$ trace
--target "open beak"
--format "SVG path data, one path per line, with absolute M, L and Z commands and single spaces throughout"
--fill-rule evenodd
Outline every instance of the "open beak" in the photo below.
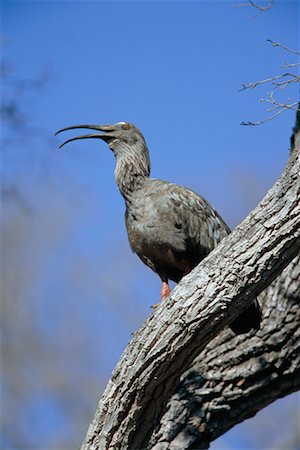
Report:
M 90 129 L 99 131 L 106 132 L 106 134 L 101 134 L 95 133 L 83 135 L 69 139 L 62 143 L 59 147 L 60 148 L 61 148 L 66 144 L 72 141 L 83 139 L 94 138 L 101 139 L 106 142 L 109 143 L 112 139 L 116 138 L 112 132 L 116 130 L 115 129 L 114 125 L 76 125 L 74 126 L 66 127 L 59 130 L 54 134 L 57 135 L 62 132 L 65 131 L 75 129 Z

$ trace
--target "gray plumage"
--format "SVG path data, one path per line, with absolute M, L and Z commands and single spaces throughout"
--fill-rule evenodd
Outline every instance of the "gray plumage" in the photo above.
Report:
M 70 141 L 87 138 L 97 138 L 105 141 L 116 157 L 115 179 L 126 205 L 125 219 L 130 246 L 143 262 L 159 275 L 163 283 L 162 299 L 169 293 L 168 280 L 179 282 L 183 276 L 190 272 L 221 240 L 231 232 L 229 228 L 214 208 L 201 196 L 188 188 L 150 177 L 150 160 L 147 146 L 141 131 L 132 124 L 125 122 L 119 122 L 113 125 L 78 125 L 61 129 L 57 133 L 76 128 L 88 128 L 104 132 L 104 134 L 89 134 L 70 139 L 63 143 L 61 147 Z M 230 325 L 235 333 L 241 333 L 248 332 L 251 328 L 258 329 L 261 321 L 261 311 L 256 299 L 246 311 L 241 314 Z

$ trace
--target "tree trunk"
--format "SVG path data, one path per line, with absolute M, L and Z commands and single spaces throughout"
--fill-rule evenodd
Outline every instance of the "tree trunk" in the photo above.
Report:
M 82 449 L 96 450 L 111 449 L 124 449 L 207 448 L 208 443 L 237 423 L 250 416 L 275 399 L 299 388 L 299 311 L 296 301 L 299 295 L 299 258 L 294 261 L 264 295 L 262 330 L 254 334 L 250 333 L 236 337 L 230 330 L 219 332 L 253 301 L 300 252 L 300 164 L 299 149 L 296 145 L 284 173 L 255 210 L 188 275 L 178 285 L 167 300 L 153 312 L 131 341 L 114 371 L 100 402 L 93 421 L 90 426 Z M 193 368 L 186 374 L 187 369 L 193 364 Z M 198 354 L 197 362 L 192 363 Z

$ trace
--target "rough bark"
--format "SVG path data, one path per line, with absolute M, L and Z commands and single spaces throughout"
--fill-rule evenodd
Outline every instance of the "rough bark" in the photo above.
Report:
M 210 442 L 226 432 L 231 427 L 249 417 L 276 399 L 300 389 L 300 257 L 298 256 L 260 296 L 264 318 L 260 331 L 246 336 L 235 336 L 227 329 L 211 341 L 196 359 L 189 371 L 183 376 L 177 389 L 168 404 L 158 428 L 151 438 L 149 447 L 153 450 L 198 449 L 208 448 Z
M 177 388 L 180 377 L 191 365 L 194 359 L 217 334 L 230 322 L 264 289 L 270 284 L 299 253 L 300 247 L 300 159 L 298 148 L 292 155 L 284 173 L 255 210 L 203 261 L 177 286 L 170 297 L 160 307 L 155 310 L 129 343 L 108 384 L 87 434 L 82 449 L 140 449 L 166 443 L 164 429 L 153 433 L 160 423 L 168 401 Z M 237 375 L 228 373 L 228 382 L 215 379 L 215 386 L 223 385 L 230 400 L 238 402 L 237 393 L 251 388 L 247 371 L 255 370 L 259 373 L 266 369 L 266 380 L 268 371 L 274 378 L 276 365 L 272 366 L 272 345 L 276 345 L 276 339 L 270 335 L 265 344 L 270 343 L 262 362 L 257 354 L 253 362 Z M 241 358 L 251 359 L 251 350 L 245 337 L 232 338 L 229 331 L 220 336 L 225 355 L 229 356 L 231 345 L 236 346 L 236 342 L 245 343 Z M 218 430 L 213 432 L 216 414 L 207 417 L 206 428 L 212 416 L 212 423 L 203 442 L 216 437 Z M 223 376 L 217 357 L 212 359 L 213 371 Z M 224 427 L 224 431 L 240 420 L 236 417 Z M 220 398 L 221 414 L 228 410 Z M 264 329 L 273 326 L 266 317 Z M 257 334 L 251 338 L 264 342 Z M 281 396 L 286 394 L 283 381 Z M 272 400 L 261 401 L 261 407 Z M 255 413 L 255 409 L 249 409 L 251 415 Z M 286 335 L 293 333 L 294 326 Z M 214 339 L 213 348 L 218 343 Z M 152 434 L 152 444 L 148 443 Z

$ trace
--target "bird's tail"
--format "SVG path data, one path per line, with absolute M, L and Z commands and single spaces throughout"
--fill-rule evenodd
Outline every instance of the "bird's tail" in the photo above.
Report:
M 261 309 L 259 303 L 256 298 L 251 305 L 237 317 L 234 321 L 230 323 L 230 327 L 235 334 L 241 334 L 249 332 L 252 329 L 257 330 L 260 328 L 260 324 L 262 320 L 262 314 Z

